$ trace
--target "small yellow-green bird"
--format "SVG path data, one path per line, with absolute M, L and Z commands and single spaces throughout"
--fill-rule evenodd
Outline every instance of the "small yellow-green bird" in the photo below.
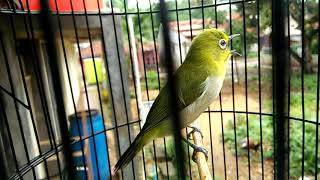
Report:
M 240 35 L 238 34 L 228 36 L 223 32 L 214 28 L 203 30 L 198 36 L 194 38 L 184 61 L 174 74 L 174 78 L 177 83 L 178 102 L 177 103 L 180 115 L 180 125 L 184 128 L 193 122 L 212 102 L 218 95 L 222 87 L 226 72 L 226 64 L 231 55 L 238 54 L 235 50 L 229 50 L 228 45 L 233 38 Z M 143 147 L 145 145 L 155 139 L 173 134 L 173 128 L 171 127 L 173 115 L 169 109 L 169 89 L 167 84 L 161 90 L 154 102 L 147 116 L 145 124 L 133 142 L 120 158 L 114 168 L 114 173 L 126 166 Z

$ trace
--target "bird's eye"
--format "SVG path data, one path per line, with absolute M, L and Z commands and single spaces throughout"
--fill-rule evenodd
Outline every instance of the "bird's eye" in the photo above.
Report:
M 219 42 L 219 45 L 221 49 L 225 49 L 227 46 L 227 42 L 223 39 L 222 38 Z

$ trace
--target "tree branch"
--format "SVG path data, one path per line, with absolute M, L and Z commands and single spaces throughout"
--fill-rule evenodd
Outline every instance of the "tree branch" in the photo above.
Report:
M 202 180 L 212 180 L 212 176 L 211 176 L 209 168 L 207 163 L 206 158 L 204 154 L 200 152 L 196 153 L 196 162 L 198 167 L 200 178 Z M 195 145 L 199 146 L 203 146 L 202 139 L 202 137 L 200 133 L 196 131 L 195 130 L 192 134 L 194 142 Z M 193 126 L 199 127 L 196 121 L 194 124 L 193 122 Z

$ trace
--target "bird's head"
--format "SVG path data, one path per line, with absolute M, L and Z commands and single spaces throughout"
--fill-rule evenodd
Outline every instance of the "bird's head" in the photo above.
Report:
M 229 58 L 230 56 L 235 55 L 241 55 L 234 50 L 230 50 L 230 44 L 232 39 L 238 36 L 240 36 L 240 34 L 236 34 L 228 36 L 222 31 L 215 28 L 211 28 L 209 29 L 204 29 L 192 42 L 190 49 L 191 52 L 203 54 L 206 56 L 210 56 L 213 58 L 208 58 L 200 59 L 205 61 L 208 60 L 220 62 L 226 62 Z

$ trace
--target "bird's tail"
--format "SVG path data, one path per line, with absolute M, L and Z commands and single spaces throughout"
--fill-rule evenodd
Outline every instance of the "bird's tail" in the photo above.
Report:
M 146 143 L 146 136 L 139 133 L 138 135 L 133 142 L 125 152 L 120 158 L 116 164 L 114 168 L 114 174 L 116 174 L 118 170 L 123 168 L 129 164 L 129 163 L 134 157 L 143 147 L 144 145 L 148 143 L 147 141 Z

